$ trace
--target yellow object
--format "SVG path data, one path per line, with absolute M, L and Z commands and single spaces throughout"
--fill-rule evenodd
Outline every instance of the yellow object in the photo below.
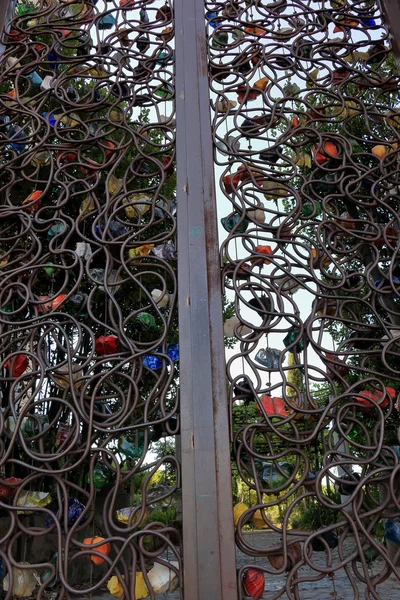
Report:
M 30 509 L 45 507 L 52 503 L 52 496 L 48 493 L 36 491 L 26 491 L 21 493 L 18 497 L 17 502 L 17 506 Z M 18 512 L 18 514 L 31 514 L 33 510 L 23 510 Z
M 119 192 L 122 187 L 123 183 L 124 182 L 113 175 L 110 175 L 108 181 L 108 190 L 111 195 L 116 194 Z
M 311 168 L 312 164 L 312 160 L 311 155 L 303 153 L 299 153 L 296 163 L 297 167 L 306 167 Z
M 236 504 L 233 509 L 233 516 L 235 528 L 237 526 L 239 519 L 243 513 L 247 511 L 249 508 L 245 503 L 241 502 L 237 504 Z
M 154 248 L 154 244 L 146 244 L 139 247 L 130 249 L 128 253 L 129 258 L 134 258 L 140 256 L 147 256 L 152 249 Z
M 286 393 L 288 397 L 292 397 L 297 395 L 296 388 L 301 390 L 303 386 L 303 377 L 300 369 L 291 369 L 287 371 L 286 378 L 288 384 L 292 383 L 295 387 L 288 385 L 286 387 Z M 288 352 L 288 367 L 294 367 L 297 363 L 294 355 L 292 352 Z
M 122 122 L 123 120 L 123 115 L 122 111 L 118 109 L 115 109 L 110 111 L 110 120 L 114 122 Z
M 75 388 L 79 389 L 82 384 L 83 370 L 77 370 L 70 373 L 68 366 L 63 366 L 58 368 L 57 368 L 55 372 L 52 377 L 56 384 L 59 389 L 68 389 L 72 380 Z
M 107 586 L 108 591 L 109 590 L 110 594 L 114 596 L 114 597 L 121 598 L 123 594 L 123 588 L 117 576 L 112 576 L 110 580 L 108 581 Z
M 135 596 L 136 600 L 140 600 L 149 596 L 149 592 L 147 587 L 144 581 L 144 577 L 142 572 L 136 572 L 135 589 Z M 123 588 L 117 576 L 113 576 L 107 583 L 107 588 L 111 595 L 120 599 L 123 595 Z
M 96 207 L 95 206 L 94 200 L 92 196 L 88 195 L 82 202 L 79 209 L 79 213 L 82 214 L 87 214 L 94 211 Z
M 395 128 L 399 128 L 400 126 L 400 112 L 395 110 L 393 110 L 386 113 L 387 124 Z
M 348 101 L 344 104 L 346 104 L 346 108 L 349 116 L 352 116 L 357 114 L 361 114 L 362 111 L 358 108 L 358 104 L 356 102 L 350 101 Z
M 40 166 L 47 165 L 50 161 L 50 156 L 48 152 L 46 151 L 40 151 L 42 152 L 37 152 L 32 158 L 31 163 L 33 166 L 40 165 Z
M 267 526 L 264 521 L 262 517 L 260 509 L 258 509 L 254 514 L 252 518 L 252 521 L 254 525 L 257 529 L 267 528 Z
M 139 600 L 145 598 L 149 595 L 149 592 L 147 587 L 145 583 L 143 574 L 140 572 L 136 572 L 135 590 L 135 594 L 136 600 Z
M 287 189 L 278 187 L 278 183 L 270 181 L 263 181 L 263 187 L 265 191 L 264 196 L 266 199 L 270 199 L 275 200 L 281 197 L 287 197 L 291 194 Z
M 359 61 L 364 61 L 368 60 L 369 56 L 368 52 L 364 52 L 356 51 L 344 57 L 345 61 L 354 64 L 358 62 Z
M 137 219 L 138 215 L 142 216 L 144 214 L 150 209 L 150 204 L 146 204 L 147 202 L 150 203 L 152 202 L 152 198 L 141 194 L 133 194 L 128 198 L 124 198 L 123 203 L 125 205 L 125 213 L 127 217 L 133 219 Z
M 74 113 L 69 114 L 71 115 L 66 115 L 59 120 L 67 127 L 72 127 L 72 128 L 77 126 L 80 124 L 78 115 Z
M 309 78 L 306 84 L 306 86 L 308 89 L 313 88 L 315 84 L 318 77 L 318 75 L 320 71 L 321 70 L 317 68 L 310 72 L 309 74 Z
M 6 266 L 9 260 L 9 257 L 5 252 L 0 250 L 0 267 Z
M 169 41 L 173 38 L 174 32 L 173 28 L 172 26 L 168 26 L 170 27 L 165 28 L 162 32 L 158 37 L 164 39 L 164 41 L 168 42 Z
M 13 585 L 12 590 L 12 594 L 16 597 L 27 597 L 31 596 L 38 582 L 38 575 L 35 569 L 22 569 L 12 566 Z M 10 576 L 8 572 L 3 581 L 3 587 L 4 591 L 9 591 L 10 587 Z M 22 562 L 21 565 L 27 565 L 30 563 Z
M 148 516 L 148 512 L 146 511 L 140 520 L 141 511 L 138 511 L 130 522 L 129 519 L 131 514 L 135 507 L 125 507 L 116 511 L 116 516 L 118 521 L 124 524 L 128 524 L 128 521 L 131 527 L 133 525 L 143 526 L 146 521 Z

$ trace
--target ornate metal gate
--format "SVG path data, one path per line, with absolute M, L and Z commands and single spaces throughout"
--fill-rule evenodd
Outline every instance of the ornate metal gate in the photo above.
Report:
M 26 0 L 1 5 L 2 43 L 0 94 L 0 251 L 1 480 L 0 485 L 1 576 L 5 596 L 88 597 L 107 587 L 114 597 L 234 600 L 238 598 L 299 599 L 316 597 L 383 598 L 399 587 L 400 524 L 399 487 L 399 231 L 399 81 L 386 25 L 399 17 L 399 6 L 388 1 L 386 19 L 378 1 L 244 0 L 166 0 Z

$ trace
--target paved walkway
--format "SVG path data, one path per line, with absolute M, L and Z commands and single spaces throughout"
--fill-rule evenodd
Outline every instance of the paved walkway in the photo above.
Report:
M 334 572 L 333 579 L 328 576 L 321 577 L 321 573 L 307 565 L 299 569 L 296 575 L 299 580 L 297 597 L 301 600 L 354 600 L 363 599 L 372 600 L 373 596 L 368 595 L 366 584 L 356 579 L 357 591 L 353 589 L 346 571 L 342 569 Z M 271 600 L 277 597 L 277 593 L 281 592 L 280 599 L 285 600 L 296 596 L 288 596 L 284 591 L 287 581 L 286 574 L 273 575 L 273 570 L 267 559 L 263 558 L 251 559 L 241 552 L 237 550 L 237 561 L 239 566 L 255 565 L 259 564 L 267 567 L 272 573 L 266 575 L 266 582 L 263 600 Z M 391 575 L 386 580 L 376 587 L 377 595 L 374 600 L 400 600 L 400 582 L 395 575 Z M 263 548 L 279 543 L 279 537 L 276 533 L 264 532 L 250 532 L 245 536 L 252 546 Z M 328 568 L 326 552 L 313 552 L 312 560 L 317 568 Z M 383 571 L 385 563 L 381 558 L 373 562 L 369 571 L 369 576 L 373 578 Z M 350 537 L 345 543 L 343 549 L 344 556 L 350 556 L 355 546 L 354 541 Z M 340 562 L 337 548 L 332 553 L 332 567 Z M 360 576 L 363 572 L 361 563 L 356 563 Z M 301 580 L 315 578 L 313 582 Z M 354 573 L 350 562 L 349 568 L 350 572 Z
M 287 578 L 286 574 L 273 575 L 273 569 L 266 558 L 250 558 L 238 550 L 237 555 L 237 561 L 238 567 L 247 566 L 263 565 L 272 572 L 266 575 L 265 592 L 261 600 L 271 600 L 275 599 L 286 600 L 295 598 L 297 600 L 400 600 L 400 582 L 393 574 L 383 582 L 376 587 L 377 596 L 368 595 L 367 585 L 357 580 L 357 590 L 353 589 L 345 570 L 336 571 L 333 578 L 326 576 L 320 579 L 321 575 L 318 571 L 307 566 L 301 567 L 298 572 L 299 583 L 297 596 L 288 596 L 285 592 Z M 279 543 L 279 537 L 276 533 L 258 531 L 245 533 L 245 537 L 252 546 L 259 548 L 265 548 Z M 325 552 L 314 552 L 313 561 L 317 569 L 327 567 L 327 557 Z M 377 559 L 372 565 L 369 572 L 370 577 L 376 576 L 383 570 L 384 564 L 383 560 Z M 157 596 L 157 600 L 180 600 L 179 591 L 172 594 L 162 594 Z M 344 556 L 350 556 L 355 543 L 349 538 L 346 542 L 343 549 Z M 110 600 L 113 598 L 105 591 L 93 596 L 93 600 Z M 338 550 L 333 550 L 332 555 L 332 565 L 338 564 L 339 559 Z M 360 573 L 362 573 L 361 563 L 356 563 Z M 314 581 L 300 581 L 304 579 L 314 578 Z M 191 600 L 189 593 L 184 600 Z M 348 569 L 353 573 L 351 564 Z M 212 597 L 205 600 L 214 600 Z

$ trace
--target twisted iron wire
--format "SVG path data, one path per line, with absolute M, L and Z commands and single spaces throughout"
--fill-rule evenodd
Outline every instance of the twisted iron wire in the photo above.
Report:
M 178 433 L 176 277 L 174 169 L 173 4 L 168 0 L 165 4 L 149 0 L 112 2 L 37 0 L 15 4 L 15 11 L 1 36 L 5 47 L 1 60 L 0 107 L 1 185 L 0 225 L 1 229 L 0 354 L 1 382 L 1 554 L 3 573 L 9 578 L 6 599 L 16 592 L 19 578 L 35 571 L 41 584 L 36 586 L 36 598 L 42 598 L 56 584 L 60 584 L 59 598 L 91 593 L 103 586 L 114 576 L 112 593 L 140 598 L 143 581 L 151 598 L 156 596 L 148 574 L 154 565 L 168 567 L 169 579 L 180 578 L 180 522 L 167 523 L 147 519 L 151 510 L 179 505 L 180 470 L 177 458 L 170 454 L 158 459 L 150 453 L 152 441 Z
M 335 596 L 335 575 L 346 577 L 351 596 L 381 599 L 380 586 L 396 570 L 400 540 L 398 536 L 399 417 L 396 396 L 400 390 L 398 337 L 400 333 L 398 248 L 399 244 L 399 80 L 379 2 L 283 0 L 234 0 L 227 2 L 205 2 L 208 43 L 213 137 L 219 181 L 222 224 L 221 260 L 224 290 L 234 303 L 236 320 L 226 334 L 238 342 L 227 361 L 235 481 L 249 502 L 235 506 L 236 538 L 238 549 L 257 560 L 239 568 L 238 578 L 241 597 L 261 598 L 265 578 L 269 599 L 308 597 L 306 582 L 330 578 Z M 249 524 L 280 535 L 280 543 L 266 543 L 245 534 Z M 296 524 L 299 505 L 314 513 L 312 532 Z M 279 578 L 287 572 L 284 586 Z M 281 522 L 275 521 L 278 506 Z

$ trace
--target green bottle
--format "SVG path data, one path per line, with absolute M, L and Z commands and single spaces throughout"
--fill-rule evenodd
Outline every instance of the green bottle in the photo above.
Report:
M 27 14 L 33 12 L 33 8 L 29 7 L 22 3 L 18 3 L 16 7 L 16 14 L 21 15 Z
M 46 266 L 48 267 L 44 267 L 43 270 L 48 277 L 51 278 L 54 274 L 56 270 L 56 268 L 52 266 Z
M 156 322 L 154 316 L 149 313 L 145 312 L 141 312 L 137 314 L 135 320 L 135 324 L 139 330 L 145 332 L 150 331 L 156 329 Z
M 316 202 L 314 205 L 311 201 L 306 201 L 302 206 L 301 211 L 304 216 L 309 217 L 315 212 L 314 217 L 319 217 L 322 213 L 322 207 L 320 202 Z
M 109 482 L 110 478 L 110 472 L 108 468 L 102 463 L 97 463 L 93 470 L 93 483 L 95 488 L 99 490 L 103 488 Z M 86 476 L 87 483 L 90 483 L 90 477 L 89 472 Z
M 216 33 L 213 35 L 212 42 L 212 47 L 215 48 L 220 48 L 226 45 L 228 42 L 229 37 L 228 36 L 228 32 L 224 31 L 222 32 Z
M 227 231 L 231 231 L 235 228 L 238 233 L 243 233 L 248 229 L 249 221 L 245 219 L 241 221 L 241 216 L 237 214 L 227 217 L 221 218 L 221 222 L 224 227 Z M 237 228 L 238 222 L 240 224 Z
M 283 340 L 285 347 L 289 346 L 295 341 L 298 336 L 300 331 L 298 327 L 293 327 L 288 333 Z M 302 338 L 297 342 L 296 347 L 296 351 L 301 353 L 304 349 L 305 345 L 304 339 Z
M 4 312 L 8 313 L 13 312 L 13 303 L 11 302 L 9 302 L 1 308 L 1 311 Z

